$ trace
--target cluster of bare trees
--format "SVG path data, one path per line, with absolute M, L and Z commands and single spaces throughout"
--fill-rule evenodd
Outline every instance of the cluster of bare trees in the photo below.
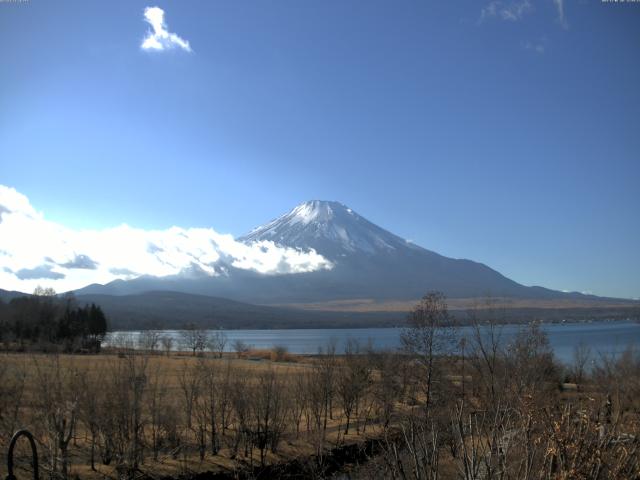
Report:
M 74 466 L 81 462 L 93 470 L 111 469 L 121 478 L 134 478 L 140 471 L 153 472 L 155 462 L 171 461 L 185 472 L 206 459 L 223 457 L 241 467 L 257 467 L 279 460 L 283 445 L 295 443 L 311 454 L 309 475 L 321 476 L 328 450 L 368 437 L 377 440 L 377 456 L 370 461 L 368 476 L 396 479 L 557 479 L 640 478 L 640 352 L 630 349 L 621 356 L 595 356 L 584 346 L 577 347 L 573 367 L 566 369 L 556 363 L 546 336 L 537 324 L 522 327 L 517 336 L 506 338 L 501 323 L 490 319 L 482 323 L 472 318 L 473 332 L 460 341 L 442 295 L 428 294 L 416 307 L 403 334 L 403 351 L 381 352 L 351 339 L 339 353 L 333 341 L 312 358 L 298 365 L 245 361 L 211 355 L 198 355 L 200 348 L 188 348 L 196 355 L 167 358 L 150 354 L 160 346 L 162 336 L 147 335 L 143 350 L 121 348 L 120 355 L 100 355 L 87 362 L 74 357 L 50 355 L 13 357 L 11 362 L 0 361 L 0 443 L 6 444 L 13 429 L 26 426 L 34 431 L 42 445 L 45 468 L 53 477 L 65 479 L 75 475 Z M 184 335 L 196 344 L 197 330 Z M 210 349 L 221 353 L 225 345 Z
M 420 385 L 414 407 L 400 411 L 394 424 L 384 431 L 383 453 L 376 463 L 379 477 L 409 479 L 457 478 L 466 480 L 487 479 L 630 479 L 640 477 L 640 402 L 640 355 L 631 348 L 622 356 L 591 358 L 591 352 L 582 344 L 576 348 L 574 365 L 565 370 L 555 362 L 547 337 L 537 324 L 523 326 L 515 337 L 508 340 L 503 335 L 504 326 L 493 317 L 482 325 L 472 317 L 473 333 L 452 349 L 451 328 L 440 328 L 451 324 L 443 297 L 437 294 L 429 294 L 411 313 L 409 326 L 404 336 L 405 346 L 413 363 L 414 385 Z
M 224 329 L 204 329 L 188 324 L 179 334 L 176 340 L 170 333 L 157 330 L 142 330 L 135 339 L 132 335 L 122 332 L 108 338 L 108 346 L 125 351 L 136 347 L 145 352 L 153 354 L 161 350 L 168 355 L 175 348 L 190 352 L 194 355 L 200 355 L 207 351 L 214 353 L 218 358 L 222 357 L 228 342 Z
M 43 446 L 43 468 L 53 476 L 65 479 L 71 476 L 71 459 L 80 459 L 93 470 L 108 465 L 122 478 L 133 478 L 149 462 L 168 458 L 187 463 L 221 454 L 236 460 L 240 466 L 265 465 L 270 455 L 277 455 L 284 437 L 309 445 L 320 463 L 326 448 L 344 441 L 344 436 L 364 431 L 383 411 L 388 424 L 398 396 L 395 387 L 375 381 L 374 369 L 378 362 L 389 362 L 389 356 L 364 351 L 357 342 L 351 342 L 344 357 L 336 355 L 335 345 L 329 346 L 316 362 L 290 367 L 264 365 L 257 366 L 218 356 L 174 357 L 170 359 L 133 350 L 122 350 L 119 354 L 90 357 L 88 362 L 77 357 L 48 355 L 14 357 L 14 362 L 2 362 L 0 370 L 0 423 L 3 445 L 18 426 L 32 429 Z M 384 391 L 377 392 L 378 384 Z

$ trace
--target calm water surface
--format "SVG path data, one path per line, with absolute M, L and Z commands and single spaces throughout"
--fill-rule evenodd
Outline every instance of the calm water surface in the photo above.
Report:
M 225 330 L 228 339 L 227 350 L 232 351 L 233 340 L 241 340 L 254 348 L 269 349 L 277 345 L 285 346 L 291 353 L 306 354 L 317 353 L 319 348 L 324 347 L 332 340 L 336 341 L 338 350 L 342 351 L 348 339 L 356 339 L 363 343 L 370 342 L 378 349 L 397 349 L 400 345 L 401 328 L 366 328 L 362 329 L 293 329 L 271 330 Z M 571 363 L 575 347 L 582 342 L 590 348 L 594 357 L 619 353 L 630 345 L 640 345 L 640 324 L 630 321 L 620 321 L 612 322 L 600 321 L 596 322 L 553 324 L 545 324 L 541 327 L 547 334 L 557 359 L 566 363 Z M 502 341 L 508 344 L 522 327 L 518 325 L 506 325 L 501 327 Z M 162 333 L 174 337 L 174 345 L 179 346 L 180 330 L 167 330 Z M 470 337 L 473 331 L 469 326 L 458 329 L 458 336 Z M 112 335 L 128 334 L 135 341 L 140 332 L 113 332 Z

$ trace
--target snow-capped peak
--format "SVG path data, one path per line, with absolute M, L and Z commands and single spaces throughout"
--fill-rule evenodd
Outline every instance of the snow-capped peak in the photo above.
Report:
M 255 229 L 239 240 L 249 243 L 262 240 L 270 240 L 280 245 L 305 249 L 312 248 L 327 258 L 336 258 L 350 255 L 356 252 L 371 254 L 395 251 L 399 248 L 414 248 L 398 237 L 368 221 L 343 204 L 332 201 L 311 200 L 303 203 L 269 223 Z
M 337 202 L 315 200 L 311 200 L 303 203 L 295 207 L 290 213 L 290 224 L 301 223 L 306 225 L 312 222 L 326 222 L 331 221 L 334 217 L 334 209 L 341 210 L 345 210 L 351 213 L 352 211 L 343 205 Z

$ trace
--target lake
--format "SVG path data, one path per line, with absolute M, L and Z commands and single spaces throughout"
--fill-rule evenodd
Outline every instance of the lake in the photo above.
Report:
M 376 349 L 397 349 L 400 345 L 401 328 L 364 328 L 360 329 L 293 329 L 271 330 L 225 330 L 228 340 L 226 350 L 231 351 L 234 340 L 241 340 L 253 348 L 262 349 L 270 349 L 275 346 L 285 346 L 289 352 L 300 354 L 310 354 L 317 353 L 319 348 L 324 347 L 333 339 L 337 342 L 338 350 L 342 352 L 348 339 L 357 339 L 363 344 L 370 341 Z M 571 364 L 575 347 L 581 343 L 589 347 L 595 357 L 602 355 L 618 354 L 630 345 L 640 345 L 640 324 L 630 321 L 596 321 L 579 323 L 543 324 L 541 327 L 547 334 L 557 360 Z M 502 338 L 504 342 L 509 343 L 522 327 L 518 325 L 503 325 L 502 330 Z M 166 330 L 161 333 L 174 338 L 174 346 L 178 347 L 180 339 L 180 330 Z M 457 330 L 460 337 L 472 335 L 472 327 L 463 327 Z M 135 343 L 140 331 L 132 332 L 114 332 L 110 335 L 128 334 Z

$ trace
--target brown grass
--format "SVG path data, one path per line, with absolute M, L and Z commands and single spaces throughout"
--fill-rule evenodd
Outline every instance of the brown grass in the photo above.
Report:
M 447 299 L 447 305 L 451 311 L 477 309 L 481 310 L 494 309 L 598 309 L 621 308 L 637 309 L 640 305 L 638 301 L 619 299 L 556 299 L 552 300 L 536 299 L 517 299 L 502 297 L 491 298 L 491 303 L 487 303 L 486 299 L 476 298 L 453 298 Z M 408 312 L 418 303 L 420 299 L 379 301 L 372 299 L 354 299 L 340 300 L 321 302 L 279 304 L 275 306 L 290 307 L 314 311 L 351 312 Z
M 224 446 L 216 456 L 208 454 L 202 462 L 193 448 L 175 458 L 167 454 L 162 454 L 156 463 L 148 450 L 141 469 L 157 477 L 208 471 L 232 471 L 248 464 L 248 458 L 232 459 L 230 449 Z M 313 367 L 313 359 L 285 353 L 278 361 L 271 361 L 275 354 L 272 350 L 254 350 L 249 351 L 243 359 L 230 354 L 220 358 L 207 357 L 206 361 L 223 366 L 229 361 L 236 375 L 243 371 L 253 373 L 272 371 L 283 378 L 289 378 L 293 372 L 301 372 Z M 53 356 L 46 354 L 31 354 L 7 353 L 0 355 L 0 361 L 9 369 L 20 369 L 26 373 L 27 382 L 22 402 L 22 418 L 30 419 L 20 427 L 31 429 L 36 435 L 41 426 L 37 424 L 33 410 L 36 387 L 35 383 L 37 369 L 50 368 L 48 362 Z M 176 405 L 180 405 L 180 376 L 186 366 L 194 366 L 203 359 L 182 351 L 168 356 L 164 354 L 144 355 L 148 360 L 147 373 L 161 372 L 168 394 L 173 398 Z M 89 468 L 89 454 L 88 433 L 82 424 L 78 422 L 70 458 L 71 462 L 69 478 L 96 479 L 117 478 L 114 464 L 106 466 L 96 459 L 96 472 Z M 97 355 L 62 355 L 58 357 L 62 368 L 83 371 L 107 372 L 114 362 L 125 361 L 114 351 Z M 314 449 L 305 435 L 296 436 L 293 428 L 289 428 L 276 454 L 267 451 L 267 464 L 278 463 L 314 454 Z M 331 418 L 328 423 L 327 440 L 328 445 L 336 445 L 343 442 L 351 443 L 364 441 L 365 436 L 356 434 L 355 428 L 347 437 L 341 431 L 344 420 L 336 401 Z M 27 450 L 22 444 L 17 451 L 19 459 L 17 468 L 23 470 L 22 476 L 29 475 Z M 45 456 L 45 443 L 39 443 L 41 467 Z M 6 451 L 8 446 L 3 432 L 0 442 L 0 451 Z M 0 479 L 7 475 L 5 462 L 0 462 Z M 371 423 L 366 434 L 374 435 L 377 427 Z M 259 455 L 253 452 L 253 461 L 255 466 Z M 41 471 L 42 479 L 47 474 Z M 138 353 L 141 359 L 144 354 Z

